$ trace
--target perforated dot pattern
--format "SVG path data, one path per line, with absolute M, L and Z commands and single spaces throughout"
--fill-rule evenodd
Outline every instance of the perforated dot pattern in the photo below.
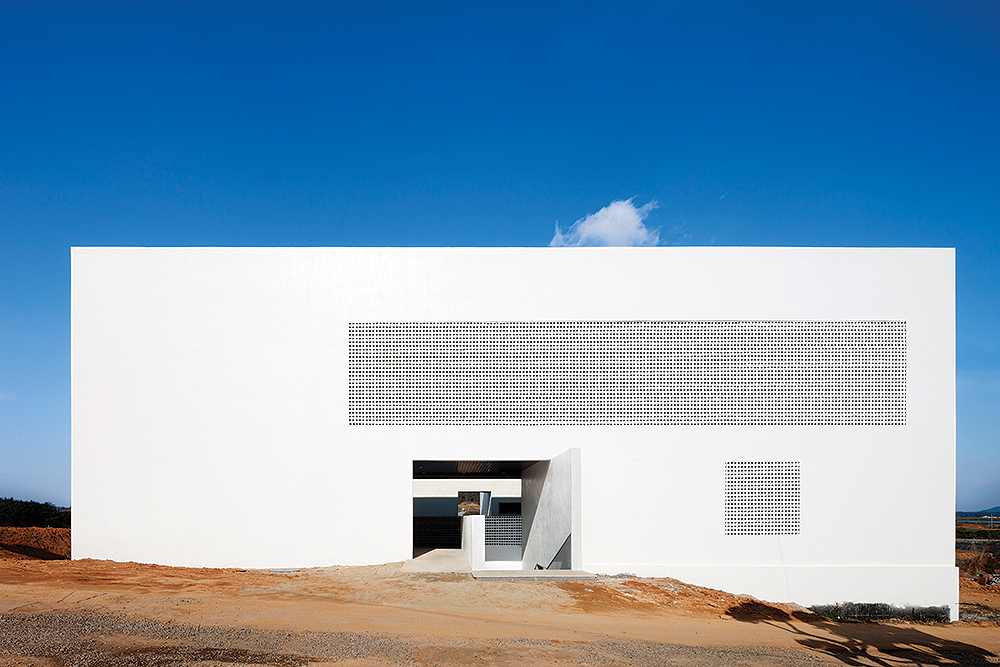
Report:
M 522 546 L 522 517 L 518 515 L 505 515 L 503 516 L 485 516 L 485 546 Z
M 351 425 L 759 425 L 763 426 L 800 425 L 898 426 L 906 424 L 906 323 L 895 321 L 557 321 L 553 322 L 414 322 L 350 323 L 349 328 L 348 418 Z
M 780 461 L 736 461 L 725 463 L 725 534 L 737 536 L 744 535 L 798 535 L 800 531 L 800 462 Z

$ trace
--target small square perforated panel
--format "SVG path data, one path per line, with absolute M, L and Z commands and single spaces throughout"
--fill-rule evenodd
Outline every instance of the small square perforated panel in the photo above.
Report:
M 348 418 L 351 425 L 902 425 L 906 422 L 906 324 L 894 321 L 561 321 L 553 322 L 416 322 L 350 323 L 349 328 Z
M 506 516 L 491 516 L 485 517 L 485 546 L 522 546 L 522 517 L 518 515 L 508 515 Z
M 765 462 L 755 461 L 726 462 L 725 473 L 725 535 L 797 535 L 800 531 L 800 462 L 776 461 Z

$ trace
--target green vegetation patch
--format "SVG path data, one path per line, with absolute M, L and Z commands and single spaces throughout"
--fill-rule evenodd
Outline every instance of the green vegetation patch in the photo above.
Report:
M 956 539 L 1000 539 L 1000 529 L 981 529 L 958 526 L 956 529 Z
M 60 509 L 49 503 L 40 503 L 33 501 L 23 501 L 10 498 L 0 498 L 0 526 L 9 527 L 48 527 L 71 528 L 71 515 L 69 509 Z

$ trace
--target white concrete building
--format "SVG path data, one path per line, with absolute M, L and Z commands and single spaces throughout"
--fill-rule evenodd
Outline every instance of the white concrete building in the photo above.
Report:
M 656 248 L 549 249 L 201 248 L 76 248 L 72 249 L 73 556 L 194 566 L 279 567 L 402 561 L 414 552 L 414 529 L 433 480 L 448 480 L 448 490 L 491 492 L 489 480 L 517 480 L 521 506 L 513 496 L 485 539 L 521 568 L 556 567 L 673 578 L 770 599 L 811 605 L 845 601 L 948 606 L 957 615 L 958 577 L 954 562 L 955 331 L 954 254 L 952 249 Z

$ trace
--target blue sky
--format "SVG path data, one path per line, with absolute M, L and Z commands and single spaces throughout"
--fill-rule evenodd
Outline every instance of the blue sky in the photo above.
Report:
M 73 245 L 228 245 L 545 246 L 561 230 L 617 200 L 658 201 L 644 221 L 664 245 L 944 246 L 957 248 L 958 509 L 974 510 L 1000 505 L 1000 280 L 997 269 L 1000 211 L 1000 3 L 950 2 L 371 3 L 235 2 L 61 2 L 5 0 L 0 15 L 0 496 L 70 503 L 69 247 Z

